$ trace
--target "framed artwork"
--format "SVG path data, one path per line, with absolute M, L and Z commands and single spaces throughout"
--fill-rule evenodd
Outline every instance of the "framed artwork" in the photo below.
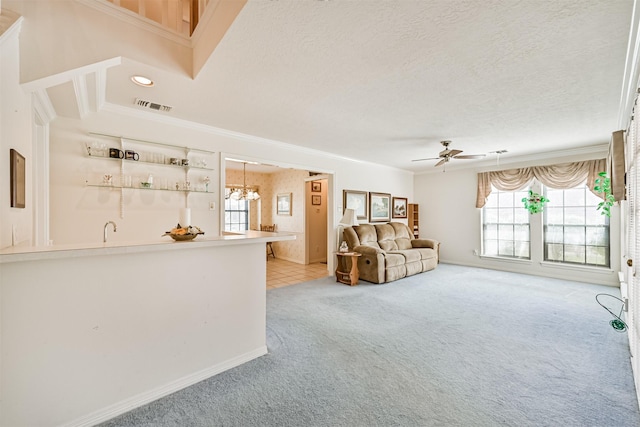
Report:
M 277 195 L 277 215 L 287 215 L 292 216 L 292 208 L 291 201 L 292 193 L 283 193 Z
M 10 206 L 16 208 L 25 208 L 25 192 L 26 184 L 25 177 L 26 163 L 24 157 L 14 149 L 10 149 L 10 199 L 11 201 Z
M 369 222 L 389 222 L 391 218 L 391 195 L 386 193 L 379 193 L 369 192 L 369 209 L 370 215 Z
M 321 182 L 317 181 L 312 181 L 311 184 L 311 191 L 314 192 L 321 192 Z
M 321 195 L 312 195 L 312 205 L 321 205 Z
M 357 219 L 366 221 L 368 218 L 368 193 L 363 191 L 343 190 L 343 212 L 348 208 L 354 209 L 357 216 Z
M 392 218 L 407 218 L 407 206 L 408 200 L 407 198 L 393 197 L 392 202 Z

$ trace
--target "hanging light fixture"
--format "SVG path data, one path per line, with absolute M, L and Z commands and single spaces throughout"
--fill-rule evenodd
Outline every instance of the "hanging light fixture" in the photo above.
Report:
M 252 188 L 248 188 L 246 184 L 246 162 L 243 162 L 243 187 L 238 189 L 239 188 L 232 189 L 229 197 L 234 200 L 247 200 L 251 201 L 260 199 L 260 196 L 258 192 L 253 190 Z

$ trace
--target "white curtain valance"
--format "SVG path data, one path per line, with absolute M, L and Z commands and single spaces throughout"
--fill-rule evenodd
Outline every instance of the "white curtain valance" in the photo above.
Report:
M 586 182 L 589 189 L 600 198 L 604 197 L 593 190 L 598 173 L 606 170 L 606 159 L 593 160 L 545 166 L 536 166 L 524 168 L 479 173 L 476 206 L 478 208 L 482 208 L 491 192 L 492 186 L 502 191 L 516 191 L 527 187 L 534 178 L 546 186 L 556 189 L 565 189 L 575 187 L 582 183 Z

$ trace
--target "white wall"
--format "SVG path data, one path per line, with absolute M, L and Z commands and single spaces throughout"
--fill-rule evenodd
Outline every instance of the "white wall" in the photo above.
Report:
M 383 166 L 341 158 L 314 150 L 305 150 L 285 144 L 246 136 L 232 137 L 209 128 L 195 127 L 190 123 L 168 118 L 161 114 L 107 105 L 106 111 L 89 115 L 83 120 L 58 117 L 51 125 L 51 236 L 55 244 L 63 243 L 98 242 L 102 239 L 102 228 L 107 220 L 116 220 L 119 232 L 110 234 L 110 241 L 125 241 L 158 238 L 168 225 L 173 224 L 183 202 L 178 194 L 163 195 L 159 192 L 143 199 L 144 192 L 135 192 L 132 200 L 125 200 L 125 218 L 119 218 L 119 192 L 85 187 L 84 182 L 88 174 L 94 176 L 109 165 L 86 157 L 85 143 L 93 139 L 88 132 L 98 132 L 172 144 L 184 144 L 187 140 L 192 147 L 215 151 L 229 157 L 254 159 L 270 164 L 302 170 L 311 170 L 331 174 L 334 179 L 328 180 L 326 200 L 329 214 L 328 248 L 335 248 L 335 230 L 342 215 L 342 189 L 389 193 L 402 196 L 413 193 L 413 177 L 411 173 Z M 219 230 L 218 216 L 223 202 L 220 188 L 216 188 L 215 195 L 190 195 L 190 201 L 200 200 L 200 208 L 192 207 L 192 222 L 204 228 L 206 233 L 217 234 Z M 273 184 L 273 192 L 294 192 L 294 211 L 304 203 L 304 182 L 302 177 L 296 188 Z M 279 231 L 304 232 L 303 218 L 298 226 L 273 213 L 273 222 L 277 222 Z M 214 211 L 208 211 L 208 202 L 215 199 L 218 208 Z M 217 183 L 225 182 L 224 176 L 217 176 Z
M 31 187 L 33 158 L 32 153 L 31 120 L 32 115 L 30 97 L 25 94 L 19 84 L 19 35 L 20 21 L 0 35 L 0 170 L 2 174 L 0 189 L 0 248 L 9 246 L 13 244 L 27 244 L 31 242 L 33 219 L 32 211 L 33 203 Z M 26 207 L 22 209 L 10 207 L 10 189 L 9 185 L 10 177 L 10 151 L 13 148 L 26 158 Z M 16 242 L 13 241 L 12 231 L 15 227 Z
M 542 247 L 531 246 L 531 261 L 513 260 L 503 260 L 484 258 L 474 255 L 474 250 L 481 251 L 481 209 L 475 208 L 477 184 L 477 173 L 488 169 L 448 169 L 444 173 L 440 171 L 415 176 L 415 200 L 420 206 L 420 234 L 422 238 L 432 238 L 441 242 L 440 250 L 441 260 L 443 262 L 551 277 L 617 286 L 617 271 L 619 271 L 619 234 L 620 225 L 616 207 L 612 213 L 610 224 L 611 269 L 607 269 L 574 267 L 548 263 L 542 263 Z M 559 158 L 552 161 L 545 161 L 543 164 L 560 163 L 583 160 L 587 158 Z M 497 170 L 528 166 L 532 164 L 520 164 L 504 165 L 491 169 Z M 542 229 L 532 225 L 531 234 L 542 236 Z M 604 158 L 606 153 L 599 156 L 591 156 L 591 158 Z

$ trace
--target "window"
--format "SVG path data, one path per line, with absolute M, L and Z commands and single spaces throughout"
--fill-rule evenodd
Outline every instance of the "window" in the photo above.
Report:
M 241 231 L 248 230 L 248 222 L 249 216 L 248 205 L 248 201 L 244 200 L 234 200 L 230 198 L 230 188 L 225 188 L 225 231 Z
M 582 186 L 570 189 L 560 190 L 545 188 L 545 196 L 550 200 L 544 211 L 544 260 L 549 261 L 606 267 L 610 266 L 609 245 L 609 218 L 595 209 L 602 200 L 588 190 L 586 184 Z
M 530 236 L 529 213 L 523 208 L 522 199 L 528 195 L 528 189 L 512 192 L 504 192 L 493 188 L 483 209 L 483 255 L 526 259 L 530 259 Z

